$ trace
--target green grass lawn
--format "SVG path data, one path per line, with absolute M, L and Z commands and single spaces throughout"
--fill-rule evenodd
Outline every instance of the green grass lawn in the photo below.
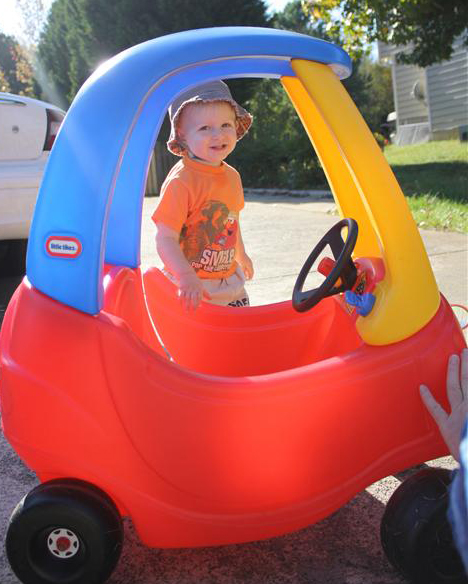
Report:
M 463 232 L 468 232 L 468 144 L 457 141 L 437 141 L 428 143 L 400 147 L 392 145 L 386 147 L 384 153 L 400 184 L 416 221 L 420 227 L 442 229 Z

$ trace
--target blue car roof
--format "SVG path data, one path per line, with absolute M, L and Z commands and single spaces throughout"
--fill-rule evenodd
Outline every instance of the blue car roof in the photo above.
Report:
M 341 79 L 351 74 L 351 59 L 341 48 L 322 40 L 283 30 L 248 27 L 222 27 L 188 31 L 161 37 L 135 46 L 113 57 L 96 70 L 80 89 L 67 114 L 50 155 L 39 193 L 30 233 L 27 262 L 27 276 L 32 285 L 52 298 L 84 312 L 95 314 L 101 310 L 103 301 L 102 278 L 103 263 L 136 267 L 140 264 L 141 216 L 147 170 L 156 138 L 168 107 L 173 100 L 184 91 L 203 82 L 222 78 L 295 76 L 290 64 L 292 58 L 315 61 L 329 65 Z

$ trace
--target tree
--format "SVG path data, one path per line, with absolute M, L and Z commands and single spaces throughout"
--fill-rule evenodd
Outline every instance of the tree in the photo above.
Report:
M 34 48 L 37 44 L 42 29 L 46 20 L 47 12 L 43 0 L 16 0 L 16 4 L 22 16 L 22 40 L 26 46 Z
M 304 7 L 313 20 L 325 23 L 327 31 L 333 35 L 342 35 L 345 49 L 354 56 L 361 56 L 373 41 L 380 41 L 397 46 L 408 46 L 411 50 L 400 53 L 398 57 L 401 62 L 412 63 L 423 67 L 449 59 L 453 51 L 453 42 L 459 35 L 463 36 L 464 44 L 468 46 L 468 2 L 464 0 L 391 0 L 303 0 Z
M 162 35 L 189 29 L 213 26 L 240 25 L 265 26 L 268 22 L 264 0 L 231 0 L 224 2 L 217 0 L 205 0 L 201 3 L 190 0 L 55 0 L 39 44 L 39 53 L 41 60 L 57 87 L 70 102 L 81 85 L 97 66 L 100 63 L 119 52 L 136 44 Z
M 265 79 L 256 82 L 255 92 L 245 105 L 254 118 L 254 122 L 248 134 L 230 157 L 230 161 L 240 170 L 245 185 L 251 187 L 275 187 L 295 189 L 326 185 L 326 179 L 319 162 L 313 151 L 309 139 L 295 110 L 287 95 L 278 81 Z M 320 26 L 312 27 L 310 20 L 304 12 L 300 0 L 295 0 L 288 3 L 282 11 L 275 14 L 272 21 L 274 27 L 319 37 L 324 35 Z
M 263 79 L 256 82 L 258 88 L 252 98 L 244 104 L 255 119 L 248 134 L 244 137 L 228 160 L 240 171 L 244 185 L 248 187 L 282 188 L 299 189 L 326 185 L 326 179 L 303 126 L 281 84 L 277 80 Z
M 9 92 L 11 91 L 10 86 L 2 70 L 0 68 L 0 92 Z
M 22 95 L 32 96 L 36 96 L 36 88 L 33 75 L 32 67 L 30 62 L 28 53 L 13 37 L 0 33 L 0 90 Z
M 16 77 L 16 66 L 15 55 L 17 43 L 13 37 L 0 33 L 0 70 L 2 77 L 2 86 L 6 89 L 2 89 L 2 91 L 15 91 L 17 82 Z
M 322 37 L 326 34 L 322 23 L 313 23 L 303 6 L 302 0 L 292 0 L 286 4 L 282 11 L 275 13 L 273 17 L 273 24 L 275 28 L 294 31 L 299 33 Z
M 356 104 L 371 130 L 375 133 L 382 133 L 382 124 L 386 123 L 387 114 L 394 110 L 393 92 L 392 85 L 392 76 L 390 67 L 379 64 L 371 61 L 368 57 L 364 57 L 359 63 L 357 71 L 358 75 L 365 80 L 365 99 L 360 102 L 355 98 Z
M 38 60 L 50 85 L 54 88 L 62 100 L 69 104 L 77 91 L 89 74 L 88 67 L 80 56 L 80 46 L 82 37 L 86 35 L 86 29 L 76 0 L 54 0 L 38 45 Z
M 361 57 L 354 58 L 352 75 L 343 82 L 347 90 L 358 107 L 369 126 L 373 132 L 380 132 L 382 120 L 393 108 L 393 100 L 391 74 L 390 69 L 372 62 L 369 58 Z M 283 29 L 292 30 L 331 42 L 338 45 L 342 45 L 342 40 L 336 30 L 326 30 L 326 24 L 322 21 L 313 20 L 304 9 L 303 2 L 299 0 L 293 0 L 286 5 L 282 12 L 275 14 L 273 21 L 275 27 Z
M 21 30 L 17 39 L 0 33 L 0 90 L 33 97 L 41 97 L 41 88 L 36 76 L 36 57 L 36 44 L 47 14 L 43 0 L 15 0 L 16 6 L 21 17 Z
M 326 179 L 319 162 L 313 151 L 308 137 L 290 101 L 279 82 L 270 80 L 257 81 L 256 92 L 246 103 L 247 109 L 254 115 L 254 123 L 249 133 L 230 157 L 230 161 L 240 170 L 245 185 L 252 187 L 278 187 L 294 189 L 320 187 L 326 186 Z M 373 133 L 381 133 L 381 125 L 388 113 L 394 109 L 390 68 L 374 63 L 366 57 L 355 61 L 353 75 L 343 82 Z M 274 15 L 273 23 L 275 27 L 294 31 L 337 43 L 340 39 L 330 37 L 324 29 L 324 23 L 314 24 L 304 12 L 300 0 L 294 0 L 286 5 L 283 11 Z

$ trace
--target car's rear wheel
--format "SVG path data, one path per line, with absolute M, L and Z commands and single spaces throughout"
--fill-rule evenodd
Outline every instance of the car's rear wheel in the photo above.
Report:
M 17 506 L 11 517 L 6 538 L 6 549 L 8 560 L 17 577 L 25 584 L 100 584 L 106 581 L 117 564 L 121 551 L 123 539 L 123 529 L 120 515 L 114 503 L 103 491 L 85 482 L 72 479 L 60 479 L 41 484 L 30 492 Z
M 401 484 L 389 500 L 381 524 L 381 542 L 386 555 L 392 565 L 403 575 L 415 584 L 467 584 L 468 582 L 461 560 L 453 542 L 451 528 L 447 518 L 448 500 L 448 487 L 451 481 L 450 470 L 429 468 L 419 471 Z

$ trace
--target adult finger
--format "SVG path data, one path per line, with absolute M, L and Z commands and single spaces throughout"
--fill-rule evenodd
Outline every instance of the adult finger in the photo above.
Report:
M 448 417 L 448 415 L 442 407 L 435 399 L 432 394 L 429 390 L 426 385 L 420 385 L 420 394 L 425 405 L 429 412 L 440 427 L 444 426 Z
M 450 355 L 447 371 L 447 393 L 452 411 L 459 406 L 463 398 L 460 381 L 460 358 L 456 355 Z
M 468 348 L 464 348 L 461 354 L 461 389 L 464 399 L 468 401 Z

